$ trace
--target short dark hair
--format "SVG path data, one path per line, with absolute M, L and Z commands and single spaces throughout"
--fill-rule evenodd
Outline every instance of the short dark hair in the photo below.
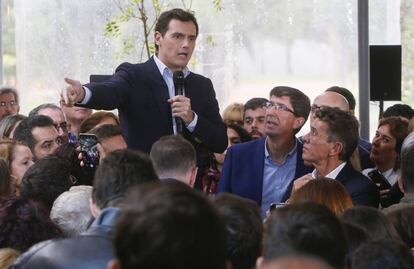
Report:
M 119 119 L 114 113 L 106 111 L 97 111 L 92 114 L 81 122 L 79 129 L 80 134 L 81 133 L 87 133 L 91 131 L 93 129 L 106 118 L 111 118 L 117 123 L 118 127 L 120 123 Z
M 279 97 L 285 97 L 283 96 L 289 97 L 294 113 L 296 117 L 302 117 L 305 119 L 304 123 L 306 122 L 309 116 L 311 109 L 311 103 L 309 97 L 305 95 L 302 91 L 298 90 L 298 89 L 286 86 L 277 86 L 272 89 L 270 93 L 270 97 L 274 96 Z M 297 129 L 296 133 L 300 130 L 303 125 Z
M 24 252 L 29 249 L 33 245 L 42 241 L 63 236 L 63 234 L 56 224 L 52 222 L 47 213 L 36 205 L 21 197 L 15 197 L 11 198 L 5 199 L 0 198 L 0 246 L 12 248 Z
M 409 120 L 413 117 L 414 117 L 414 110 L 409 105 L 405 104 L 394 104 L 386 109 L 383 114 L 382 117 L 384 118 L 392 116 L 398 116 L 403 117 Z
M 348 112 L 343 111 L 337 108 L 327 107 L 322 107 L 314 113 L 315 118 L 326 123 L 328 127 L 327 132 L 328 138 L 330 142 L 335 141 L 340 141 L 343 145 L 343 150 L 339 155 L 339 159 L 344 161 L 348 161 L 353 153 L 358 144 L 359 134 L 359 124 L 356 118 Z
M 0 95 L 2 95 L 8 93 L 12 93 L 14 96 L 16 103 L 19 104 L 19 96 L 17 90 L 15 88 L 8 86 L 2 86 L 4 87 L 0 87 Z
M 343 87 L 335 86 L 331 86 L 333 87 L 329 87 L 325 92 L 335 92 L 341 95 L 348 101 L 350 111 L 351 110 L 355 110 L 356 105 L 356 101 L 352 92 L 347 89 Z
M 163 181 L 144 184 L 133 188 L 129 191 L 125 204 L 128 205 L 120 215 L 115 226 L 114 239 L 114 244 L 116 256 L 119 260 L 123 269 L 142 268 L 153 269 L 170 268 L 193 269 L 224 269 L 226 265 L 226 234 L 224 224 L 219 214 L 207 197 L 179 181 Z
M 95 134 L 98 140 L 98 142 L 101 142 L 106 139 L 114 137 L 120 135 L 122 136 L 122 131 L 120 127 L 115 125 L 109 124 L 105 124 L 100 126 L 99 126 L 89 131 L 89 133 L 94 134 Z
M 123 150 L 117 150 L 110 153 L 107 157 L 102 160 L 95 173 L 92 196 L 94 203 L 102 209 L 108 206 L 113 206 L 118 204 L 124 196 L 128 188 L 136 184 L 157 180 L 158 178 L 148 155 L 144 153 L 127 149 Z
M 52 208 L 54 200 L 62 193 L 68 190 L 72 185 L 70 170 L 70 164 L 68 160 L 55 155 L 49 155 L 36 161 L 26 172 L 23 177 L 20 193 L 23 198 L 29 199 L 40 203 L 49 210 Z
M 64 114 L 62 108 L 56 105 L 57 104 L 49 103 L 44 103 L 46 104 L 42 104 L 34 108 L 29 112 L 28 116 L 31 117 L 37 115 L 39 115 L 39 112 L 40 110 L 49 108 L 51 109 L 58 110 L 63 114 Z
M 408 248 L 402 244 L 398 243 L 388 240 L 379 240 L 381 241 L 369 242 L 365 243 L 354 252 L 351 258 L 350 268 L 355 269 L 392 269 L 396 268 L 403 269 L 409 269 L 414 268 L 414 259 Z
M 247 101 L 244 105 L 244 113 L 247 110 L 255 110 L 259 108 L 263 108 L 265 103 L 269 100 L 265 98 L 260 98 L 256 97 L 258 98 L 252 98 Z
M 13 139 L 20 141 L 28 145 L 28 146 L 32 151 L 33 153 L 34 146 L 35 146 L 37 142 L 34 138 L 32 132 L 33 129 L 37 127 L 47 127 L 51 126 L 54 127 L 53 121 L 50 117 L 43 115 L 35 115 L 35 116 L 24 119 L 21 122 L 17 127 L 15 131 Z
M 214 204 L 224 219 L 226 225 L 228 246 L 228 257 L 232 262 L 233 268 L 242 269 L 253 269 L 256 263 L 256 259 L 260 256 L 261 252 L 262 239 L 263 235 L 263 226 L 260 214 L 260 207 L 253 201 L 227 193 L 221 193 L 215 197 Z
M 178 174 L 183 175 L 196 165 L 196 153 L 193 145 L 181 136 L 170 135 L 162 137 L 151 146 L 150 156 L 153 162 L 154 167 L 158 175 L 162 175 L 171 174 L 168 178 L 172 177 L 173 175 Z
M 293 254 L 301 254 L 315 256 L 320 258 L 335 268 L 343 268 L 346 249 L 345 235 L 341 224 L 338 218 L 326 207 L 317 203 L 306 202 L 275 209 L 272 212 L 265 225 L 264 244 L 264 249 L 263 256 L 265 260 L 286 256 Z
M 156 23 L 154 31 L 157 32 L 161 33 L 163 37 L 168 30 L 168 29 L 170 21 L 174 19 L 177 20 L 184 22 L 193 22 L 195 26 L 196 30 L 196 36 L 198 36 L 199 31 L 199 27 L 196 19 L 193 13 L 182 9 L 176 8 L 164 12 L 160 15 Z M 155 43 L 156 51 L 158 51 L 158 45 L 156 44 Z

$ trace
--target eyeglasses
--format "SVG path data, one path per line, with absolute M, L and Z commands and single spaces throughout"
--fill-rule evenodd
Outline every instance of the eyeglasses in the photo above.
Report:
M 7 101 L 0 101 L 0 107 L 5 107 L 9 105 L 12 107 L 17 105 L 17 102 L 15 101 L 5 102 Z
M 325 106 L 321 105 L 323 106 L 319 106 L 315 104 L 311 106 L 311 112 L 313 113 L 319 110 L 328 107 L 326 106 Z
M 283 111 L 290 112 L 295 115 L 297 114 L 291 109 L 286 106 L 286 105 L 278 103 L 274 103 L 269 101 L 264 103 L 264 107 L 267 109 L 274 108 L 277 110 Z
M 54 124 L 54 126 L 58 132 L 59 130 L 60 128 L 63 132 L 67 132 L 68 130 L 68 126 L 67 122 L 63 122 L 60 124 Z

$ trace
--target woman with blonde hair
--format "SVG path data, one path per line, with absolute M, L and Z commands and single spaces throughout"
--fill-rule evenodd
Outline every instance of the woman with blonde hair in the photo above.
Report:
M 345 187 L 339 182 L 333 179 L 323 177 L 310 181 L 301 188 L 294 192 L 289 200 L 289 204 L 293 204 L 307 201 L 314 202 L 324 205 L 327 207 L 338 216 L 342 215 L 345 210 L 354 206 L 351 198 Z

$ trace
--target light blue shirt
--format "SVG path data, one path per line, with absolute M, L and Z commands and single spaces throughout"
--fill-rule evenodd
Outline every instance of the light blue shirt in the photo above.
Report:
M 261 214 L 264 218 L 271 203 L 277 203 L 281 201 L 290 184 L 293 180 L 296 172 L 297 154 L 297 141 L 295 138 L 295 144 L 292 150 L 285 156 L 285 160 L 282 164 L 278 164 L 273 161 L 271 157 L 267 148 L 267 139 L 266 137 L 265 146 L 264 171 L 263 178 L 262 199 L 261 210 Z

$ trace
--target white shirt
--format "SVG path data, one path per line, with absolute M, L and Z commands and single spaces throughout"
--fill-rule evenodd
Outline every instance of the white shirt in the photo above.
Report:
M 344 167 L 347 163 L 346 161 L 338 166 L 333 170 L 326 175 L 325 177 L 333 179 L 337 179 L 336 178 L 340 172 Z M 315 168 L 312 172 L 312 178 L 315 179 L 318 177 L 316 169 Z

